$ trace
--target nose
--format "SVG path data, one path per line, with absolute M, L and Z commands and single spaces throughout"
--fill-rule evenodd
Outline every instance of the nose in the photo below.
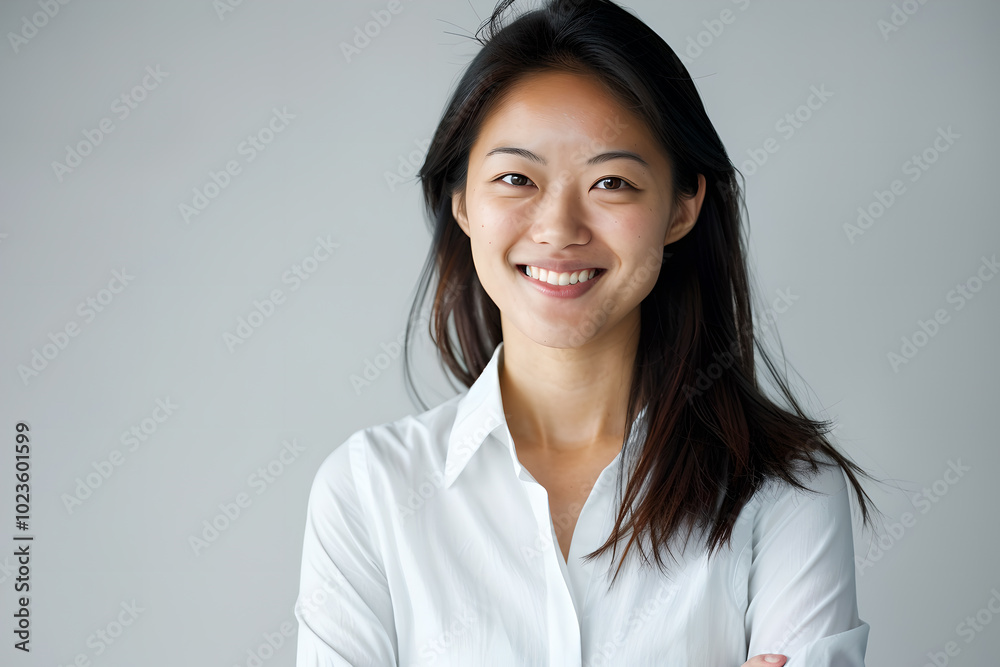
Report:
M 588 243 L 592 235 L 586 220 L 586 208 L 583 204 L 583 197 L 575 188 L 574 184 L 568 179 L 559 179 L 547 188 L 529 213 L 532 220 L 531 231 L 532 240 L 536 243 L 546 243 L 558 249 L 571 245 L 582 245 Z

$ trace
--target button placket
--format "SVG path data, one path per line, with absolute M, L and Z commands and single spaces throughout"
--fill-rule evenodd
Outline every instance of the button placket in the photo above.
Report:
M 530 560 L 540 559 L 546 583 L 546 606 L 548 613 L 550 647 L 549 654 L 549 664 L 553 667 L 571 666 L 576 667 L 580 665 L 582 652 L 579 621 L 567 578 L 560 569 L 561 554 L 557 552 L 558 542 L 554 538 L 554 528 L 549 507 L 547 491 L 524 470 L 527 477 L 520 480 L 528 496 L 536 521 L 536 543 L 533 548 L 524 550 L 526 558 Z

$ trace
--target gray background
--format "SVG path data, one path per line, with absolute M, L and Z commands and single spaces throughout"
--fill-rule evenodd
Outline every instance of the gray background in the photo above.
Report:
M 68 665 L 81 653 L 95 665 L 248 665 L 269 634 L 292 626 L 308 487 L 323 458 L 355 430 L 413 413 L 394 352 L 429 241 L 414 171 L 455 82 L 478 46 L 467 38 L 494 7 L 491 1 L 402 0 L 402 9 L 349 63 L 341 49 L 387 2 L 70 2 L 49 19 L 37 1 L 15 0 L 0 7 L 2 118 L 0 253 L 0 385 L 0 471 L 4 544 L 13 544 L 13 425 L 23 419 L 32 427 L 32 653 L 12 650 L 13 558 L 0 556 L 4 664 Z M 682 54 L 729 153 L 747 177 L 752 257 L 763 299 L 796 298 L 774 318 L 799 392 L 815 412 L 837 419 L 839 446 L 888 485 L 866 487 L 889 518 L 875 535 L 855 525 L 860 616 L 872 625 L 868 654 L 871 665 L 922 665 L 953 640 L 952 666 L 993 665 L 1000 650 L 1000 620 L 985 608 L 1000 605 L 996 507 L 999 279 L 976 283 L 977 270 L 1000 250 L 995 206 L 997 5 L 986 0 L 895 3 L 898 30 L 883 33 L 895 13 L 892 2 L 635 1 L 628 5 Z M 276 288 L 285 298 L 245 342 L 230 349 L 224 337 Z M 241 171 L 189 222 L 179 212 L 232 159 Z M 251 503 L 198 553 L 189 541 L 242 493 Z M 898 178 L 905 191 L 854 239 L 844 230 Z M 52 167 L 107 117 L 115 127 L 67 174 Z M 267 126 L 276 108 L 295 116 L 251 162 L 239 146 Z M 940 309 L 949 319 L 895 370 L 888 359 Z M 35 376 L 18 371 L 73 322 L 78 329 Z M 434 404 L 454 394 L 425 347 L 423 378 Z M 94 639 L 132 601 L 143 610 L 110 646 Z M 124 119 L 120 99 L 141 85 L 148 66 L 163 72 Z M 267 667 L 294 664 L 294 633 L 265 661 Z M 111 474 L 82 501 L 66 506 L 77 488 L 111 465 Z M 914 181 L 906 161 L 924 152 L 936 161 Z M 326 262 L 309 262 L 319 236 L 338 246 Z M 771 137 L 778 148 L 761 166 L 742 166 Z M 297 289 L 282 277 L 297 264 L 315 270 Z M 818 109 L 803 109 L 813 86 L 833 93 Z M 132 452 L 121 434 L 144 425 L 149 435 Z M 791 136 L 776 123 L 798 111 L 804 120 Z M 943 153 L 932 148 L 939 129 L 958 135 Z M 178 406 L 161 424 L 153 420 L 158 399 Z M 103 289 L 122 270 L 133 278 L 117 294 Z M 292 439 L 302 450 L 288 463 L 273 463 Z M 363 387 L 351 383 L 368 364 L 382 366 Z M 972 632 L 959 625 L 976 613 L 992 622 Z M 87 316 L 86 299 L 103 299 L 102 311 Z M 969 281 L 971 300 L 948 294 Z M 251 477 L 270 464 L 277 476 Z M 950 462 L 970 469 L 946 475 Z

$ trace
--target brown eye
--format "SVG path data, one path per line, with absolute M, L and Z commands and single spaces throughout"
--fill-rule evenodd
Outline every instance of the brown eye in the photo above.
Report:
M 605 187 L 600 189 L 615 190 L 620 190 L 632 187 L 627 184 L 624 180 L 619 177 L 607 177 L 600 180 L 599 183 L 607 185 L 610 183 L 617 183 L 620 187 Z
M 514 181 L 508 183 L 515 186 L 523 186 L 532 182 L 525 176 L 520 174 L 513 173 L 511 174 L 506 174 L 500 178 L 501 181 L 508 182 L 508 181 L 503 180 L 509 177 Z

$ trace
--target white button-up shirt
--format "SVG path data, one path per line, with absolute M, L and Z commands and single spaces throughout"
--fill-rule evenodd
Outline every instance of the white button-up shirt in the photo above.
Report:
M 634 544 L 613 588 L 607 588 L 625 543 L 589 563 L 581 557 L 599 547 L 611 533 L 618 503 L 616 480 L 622 452 L 601 472 L 575 523 L 568 563 L 559 548 L 545 490 L 520 463 L 504 417 L 499 380 L 503 342 L 471 388 L 427 412 L 356 432 L 324 460 L 316 474 L 309 496 L 296 615 L 298 621 L 297 666 L 310 666 L 594 666 L 736 667 L 761 652 L 788 654 L 787 667 L 863 666 L 870 625 L 858 617 L 852 528 L 847 479 L 839 468 L 825 468 L 806 485 L 821 493 L 811 495 L 781 481 L 768 483 L 743 509 L 734 527 L 732 544 L 708 558 L 698 530 L 682 553 L 678 536 L 670 543 L 678 562 L 662 552 L 668 574 L 642 563 Z

